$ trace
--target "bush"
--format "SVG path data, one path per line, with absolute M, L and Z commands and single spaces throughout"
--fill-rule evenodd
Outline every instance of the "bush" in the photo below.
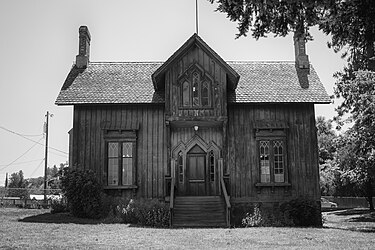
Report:
M 307 198 L 299 197 L 301 198 L 294 199 L 290 201 L 281 204 L 280 209 L 283 214 L 285 218 L 289 218 L 293 223 L 293 225 L 298 226 L 306 227 L 311 226 L 322 226 L 322 219 L 321 212 L 319 204 L 315 201 Z
M 67 212 L 68 210 L 66 202 L 65 202 L 61 199 L 53 199 L 51 203 L 51 212 L 52 214 L 57 213 Z
M 245 227 L 270 227 L 270 226 L 274 227 L 278 227 L 293 226 L 293 222 L 287 217 L 284 216 L 284 214 L 280 213 L 280 210 L 277 204 L 272 208 L 270 208 L 262 207 L 262 203 L 259 203 L 254 205 L 253 212 L 251 213 L 246 213 L 246 215 L 242 220 L 242 226 Z
M 161 203 L 156 199 L 147 199 L 133 200 L 132 198 L 126 206 L 123 205 L 118 207 L 122 214 L 123 220 L 125 223 L 138 224 L 143 226 L 160 227 L 169 227 L 169 214 L 170 216 L 169 207 L 165 203 Z
M 71 171 L 67 170 L 62 178 L 62 189 L 67 199 L 69 209 L 73 216 L 84 218 L 92 218 L 97 219 L 103 217 L 107 215 L 109 211 L 109 207 L 108 203 L 103 201 L 107 198 L 102 192 L 102 186 L 98 181 L 94 172 L 90 170 L 73 170 Z

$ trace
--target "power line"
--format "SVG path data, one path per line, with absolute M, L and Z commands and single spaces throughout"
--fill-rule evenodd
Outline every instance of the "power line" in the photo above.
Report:
M 35 173 L 38 168 L 39 170 L 39 168 L 42 164 L 45 159 L 42 159 L 42 160 L 39 164 L 33 171 L 30 175 L 31 176 Z
M 0 128 L 7 131 L 20 136 L 25 137 L 34 137 L 43 136 L 43 132 L 42 134 L 34 135 L 30 135 L 18 133 L 14 131 L 12 131 L 4 127 L 0 126 Z
M 35 159 L 37 160 L 33 160 L 22 162 L 10 164 L 12 165 L 20 165 L 29 163 L 38 161 L 43 160 L 41 159 Z M 9 164 L 2 164 L 4 165 L 0 165 L 0 167 L 4 166 L 8 166 Z M 43 159 L 44 160 L 44 157 Z
M 0 171 L 4 170 L 5 169 L 11 165 L 26 154 L 27 153 L 39 143 L 39 141 L 43 139 L 42 137 L 38 142 L 34 142 L 36 143 L 26 151 L 13 161 L 5 166 L 6 167 L 1 168 Z
M 38 142 L 34 140 L 30 139 L 23 135 L 10 130 L 1 126 L 0 127 L 0 128 L 6 131 L 17 135 L 25 139 L 33 142 L 38 144 L 42 146 L 44 146 L 44 144 L 43 144 L 38 141 Z M 48 147 L 48 148 L 67 155 L 69 154 L 65 152 L 58 149 L 52 147 Z

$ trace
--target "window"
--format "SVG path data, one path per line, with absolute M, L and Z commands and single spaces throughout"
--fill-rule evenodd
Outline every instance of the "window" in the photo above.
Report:
M 215 159 L 214 152 L 211 150 L 209 153 L 209 165 L 210 177 L 210 181 L 213 182 L 215 181 Z
M 181 81 L 181 103 L 182 107 L 193 108 L 205 108 L 211 107 L 211 80 L 206 76 L 203 77 L 199 71 L 195 70 Z
M 265 139 L 261 138 L 263 139 L 258 140 L 258 154 L 259 158 L 260 180 L 261 183 L 285 183 L 285 144 L 283 139 Z
M 184 179 L 184 175 L 183 162 L 183 155 L 181 151 L 180 151 L 178 155 L 178 162 L 177 160 L 178 168 L 178 179 L 180 183 L 183 183 Z
M 134 184 L 135 164 L 134 154 L 135 150 L 135 142 L 127 141 L 111 141 L 107 143 L 107 180 L 108 186 L 130 186 Z

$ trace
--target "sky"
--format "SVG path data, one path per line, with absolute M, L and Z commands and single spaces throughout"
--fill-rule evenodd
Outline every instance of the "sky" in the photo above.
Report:
M 73 64 L 78 53 L 78 30 L 81 25 L 87 25 L 91 34 L 90 61 L 95 62 L 109 61 L 114 62 L 165 61 L 196 31 L 195 18 L 195 0 L 111 0 L 106 1 L 90 0 L 0 0 L 0 186 L 4 185 L 6 173 L 10 174 L 22 170 L 26 178 L 44 176 L 44 161 L 45 139 L 43 135 L 43 126 L 47 110 L 54 115 L 49 118 L 48 156 L 47 161 L 49 167 L 68 161 L 68 132 L 72 127 L 72 116 L 73 108 L 69 106 L 56 106 L 54 103 L 63 83 Z M 282 38 L 274 38 L 273 35 L 256 40 L 250 36 L 234 39 L 237 32 L 237 24 L 227 19 L 224 13 L 215 12 L 216 6 L 211 4 L 206 0 L 198 0 L 199 36 L 226 61 L 294 61 L 294 49 L 292 34 Z M 345 64 L 344 60 L 327 47 L 328 38 L 316 28 L 312 28 L 313 41 L 307 43 L 306 50 L 311 63 L 317 72 L 329 95 L 333 94 L 334 81 L 333 73 L 342 69 Z M 331 118 L 335 115 L 334 107 L 338 104 L 315 105 L 316 114 Z

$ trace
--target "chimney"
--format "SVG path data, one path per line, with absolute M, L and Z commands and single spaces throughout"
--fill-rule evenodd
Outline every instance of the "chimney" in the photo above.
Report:
M 294 36 L 295 57 L 295 60 L 297 68 L 302 69 L 309 69 L 309 61 L 308 56 L 306 53 L 306 47 L 305 45 L 306 43 L 304 34 L 299 33 L 295 33 Z
M 87 27 L 88 26 L 81 26 L 79 29 L 79 53 L 76 57 L 76 64 L 77 68 L 81 68 L 82 69 L 87 67 L 89 62 L 90 48 L 90 46 L 91 36 Z

